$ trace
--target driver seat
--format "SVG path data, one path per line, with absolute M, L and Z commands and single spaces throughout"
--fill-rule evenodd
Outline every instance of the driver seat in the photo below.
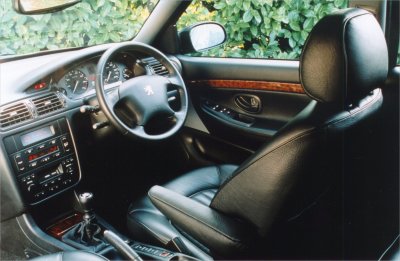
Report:
M 227 165 L 210 166 L 192 171 L 164 185 L 153 187 L 145 197 L 130 205 L 127 222 L 128 228 L 134 239 L 183 252 L 201 259 L 207 259 L 209 254 L 214 257 L 229 258 L 237 257 L 249 251 L 254 243 L 263 238 L 270 237 L 275 224 L 299 213 L 303 213 L 335 179 L 340 181 L 346 157 L 344 153 L 344 139 L 348 140 L 347 132 L 375 114 L 382 104 L 382 95 L 379 86 L 386 80 L 388 69 L 388 55 L 385 39 L 380 27 L 373 15 L 365 10 L 357 9 L 345 9 L 325 17 L 318 22 L 307 39 L 300 61 L 300 79 L 305 92 L 313 101 L 274 136 L 272 140 L 265 145 L 239 166 Z

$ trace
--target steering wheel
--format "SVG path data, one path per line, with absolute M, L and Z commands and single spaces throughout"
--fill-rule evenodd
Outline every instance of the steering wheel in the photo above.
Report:
M 97 65 L 96 80 L 95 88 L 100 107 L 112 125 L 113 125 L 125 135 L 136 137 L 149 140 L 161 140 L 172 136 L 181 128 L 187 116 L 188 104 L 188 96 L 184 81 L 178 71 L 166 56 L 156 49 L 148 45 L 141 43 L 123 43 L 110 48 L 101 57 Z M 131 52 L 142 55 L 144 57 L 153 57 L 157 60 L 167 69 L 169 73 L 167 77 L 156 75 L 144 75 L 135 77 L 125 81 L 118 88 L 113 97 L 108 97 L 104 89 L 104 82 L 103 75 L 106 65 L 116 54 L 122 52 Z M 169 125 L 165 131 L 163 126 L 159 131 L 154 132 L 154 126 L 150 134 L 146 129 L 150 123 L 154 123 L 160 120 L 169 124 L 159 124 L 164 126 Z M 178 99 L 178 106 L 171 107 L 168 101 Z

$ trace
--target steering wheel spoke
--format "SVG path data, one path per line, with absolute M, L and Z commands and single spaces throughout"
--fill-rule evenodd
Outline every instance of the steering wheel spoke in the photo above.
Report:
M 175 117 L 177 121 L 184 121 L 186 117 L 186 113 L 183 111 L 179 111 L 174 113 L 174 117 Z
M 115 89 L 111 91 L 106 94 L 107 98 L 107 101 L 110 107 L 110 108 L 114 109 L 117 103 L 119 102 L 120 98 L 119 94 L 118 89 Z
M 106 51 L 99 60 L 97 68 L 96 91 L 100 106 L 103 111 L 111 123 L 123 133 L 132 136 L 150 140 L 158 140 L 167 138 L 175 134 L 182 126 L 185 120 L 187 114 L 188 100 L 186 88 L 183 80 L 179 73 L 166 56 L 156 49 L 150 46 L 139 43 L 125 43 L 121 44 L 117 44 Z M 155 75 L 145 75 L 136 77 L 126 81 L 115 91 L 105 95 L 103 77 L 104 69 L 107 62 L 119 52 L 133 52 L 138 54 L 151 56 L 160 61 L 168 70 L 172 76 L 166 77 Z M 172 116 L 176 119 L 171 126 L 159 128 L 160 124 L 153 124 L 158 122 L 160 117 L 167 119 Z M 145 131 L 152 130 L 148 133 Z M 159 129 L 154 130 L 155 127 Z

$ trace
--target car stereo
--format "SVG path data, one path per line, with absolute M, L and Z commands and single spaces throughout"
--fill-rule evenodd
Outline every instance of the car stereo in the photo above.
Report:
M 28 131 L 4 138 L 4 143 L 17 178 L 20 189 L 27 203 L 34 205 L 67 189 L 77 184 L 80 179 L 80 172 L 74 146 L 66 119 L 60 119 Z

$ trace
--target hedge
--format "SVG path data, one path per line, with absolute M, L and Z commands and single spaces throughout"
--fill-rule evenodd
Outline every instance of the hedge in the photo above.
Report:
M 228 41 L 221 47 L 196 55 L 226 57 L 270 58 L 279 59 L 298 59 L 305 41 L 309 33 L 315 24 L 324 16 L 338 9 L 347 7 L 347 0 L 282 0 L 278 1 L 268 0 L 196 0 L 186 11 L 178 23 L 178 30 L 195 22 L 211 20 L 221 23 L 226 29 Z
M 0 55 L 11 54 L 22 54 L 35 52 L 43 50 L 50 50 L 64 48 L 87 46 L 105 43 L 125 41 L 133 38 L 137 33 L 153 8 L 159 0 L 85 0 L 78 4 L 63 11 L 52 14 L 36 15 L 29 16 L 16 14 L 11 8 L 12 0 L 2 0 L 0 3 Z
M 239 57 L 254 58 L 297 59 L 308 35 L 313 26 L 324 16 L 336 10 L 347 6 L 347 0 L 194 0 L 179 20 L 177 25 L 179 29 L 200 21 L 215 21 L 221 23 L 226 29 L 228 38 L 226 43 L 222 46 L 202 53 L 192 54 L 198 56 Z M 2 0 L 0 4 L 0 55 L 17 54 L 23 54 L 46 50 L 94 45 L 105 43 L 125 41 L 133 38 L 140 29 L 145 20 L 159 0 L 85 0 L 79 4 L 62 12 L 51 14 L 29 16 L 17 15 L 11 8 L 12 0 Z M 400 48 L 397 61 L 400 62 Z

